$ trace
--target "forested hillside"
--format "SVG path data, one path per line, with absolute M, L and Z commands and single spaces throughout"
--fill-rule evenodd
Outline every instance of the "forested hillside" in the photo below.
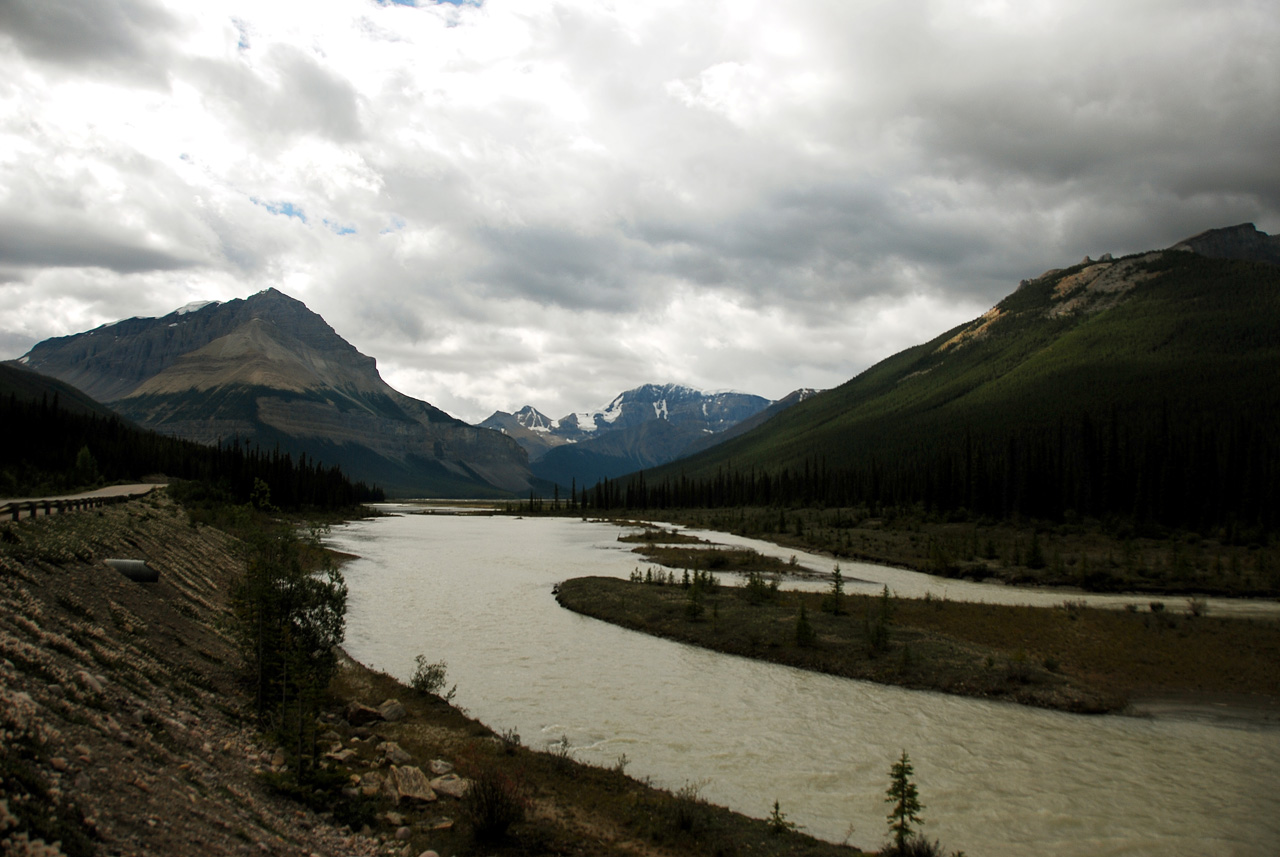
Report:
M 835 390 L 816 396 L 753 431 L 693 458 L 599 486 L 587 498 L 600 506 L 664 507 L 789 504 L 919 504 L 936 511 L 1059 519 L 1087 516 L 1178 527 L 1237 526 L 1275 530 L 1280 498 L 1280 266 L 1168 251 L 1073 266 L 1027 282 L 981 318 L 879 363 Z

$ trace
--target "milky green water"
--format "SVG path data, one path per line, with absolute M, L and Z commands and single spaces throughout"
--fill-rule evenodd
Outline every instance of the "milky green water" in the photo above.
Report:
M 556 604 L 551 587 L 560 580 L 592 573 L 625 577 L 638 564 L 615 526 L 574 520 L 409 515 L 355 522 L 333 530 L 331 545 L 361 557 L 343 568 L 350 590 L 346 649 L 358 660 L 407 680 L 417 654 L 447 661 L 459 704 L 495 729 L 516 728 L 525 744 L 539 749 L 566 736 L 576 759 L 610 767 L 625 753 L 628 773 L 671 789 L 693 783 L 705 798 L 757 817 L 767 816 L 774 801 L 810 834 L 871 848 L 884 843 L 888 769 L 904 748 L 914 761 L 928 836 L 974 857 L 1006 855 L 1280 855 L 1280 724 L 1201 717 L 1085 717 L 856 682 L 733 657 L 643 635 L 570 613 Z M 989 587 L 995 594 L 896 570 L 849 564 L 844 572 L 908 594 L 944 585 L 950 597 L 996 600 L 995 595 L 1060 603 L 1063 595 Z M 800 555 L 800 561 L 828 571 L 829 560 Z M 769 550 L 769 546 L 725 536 L 717 538 Z

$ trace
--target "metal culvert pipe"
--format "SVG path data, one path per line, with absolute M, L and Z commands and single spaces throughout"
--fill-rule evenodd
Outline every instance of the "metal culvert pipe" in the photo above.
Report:
M 158 582 L 159 576 L 159 571 L 150 567 L 145 560 L 129 559 L 118 559 L 112 558 L 103 560 L 106 565 L 116 570 L 133 581 L 143 583 L 151 583 Z

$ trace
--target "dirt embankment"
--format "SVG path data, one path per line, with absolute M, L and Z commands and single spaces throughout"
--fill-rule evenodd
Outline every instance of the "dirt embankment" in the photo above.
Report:
M 4 853 L 193 855 L 257 853 L 296 854 L 374 854 L 378 841 L 350 833 L 269 793 L 254 770 L 269 766 L 273 748 L 262 743 L 233 674 L 238 658 L 226 628 L 227 592 L 240 567 L 233 539 L 209 527 L 191 528 L 180 510 L 162 495 L 121 505 L 0 526 L 0 846 Z M 161 573 L 157 583 L 136 583 L 102 563 L 105 558 L 143 558 Z M 58 850 L 40 851 L 32 842 L 60 843 Z

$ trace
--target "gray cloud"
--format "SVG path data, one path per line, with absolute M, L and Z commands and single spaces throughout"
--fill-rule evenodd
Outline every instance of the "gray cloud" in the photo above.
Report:
M 238 58 L 230 60 L 201 60 L 191 64 L 189 72 L 211 104 L 236 120 L 251 137 L 272 141 L 281 136 L 315 134 L 342 143 L 355 141 L 363 135 L 357 94 L 350 82 L 327 68 L 311 54 L 292 46 L 275 45 L 267 49 L 261 69 L 255 69 Z
M 74 0 L 6 0 L 0 7 L 0 32 L 8 36 L 19 50 L 31 58 L 71 68 L 151 77 L 163 75 L 158 49 L 161 38 L 173 32 L 177 25 L 176 17 L 147 0 L 96 0 L 89 2 Z
M 16 219 L 11 215 L 0 214 L 0 264 L 28 267 L 101 267 L 123 274 L 162 270 L 169 271 L 192 267 L 194 260 L 138 244 L 130 240 L 132 236 L 113 234 L 104 228 L 96 231 L 74 228 L 72 224 L 38 224 Z

